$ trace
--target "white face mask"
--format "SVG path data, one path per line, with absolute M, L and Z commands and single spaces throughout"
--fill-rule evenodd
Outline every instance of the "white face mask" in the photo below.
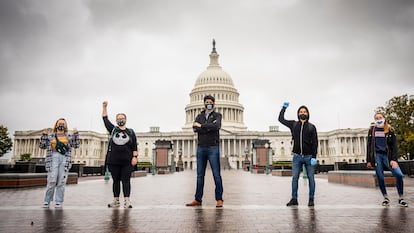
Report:
M 212 110 L 213 108 L 213 104 L 205 104 L 205 108 L 209 110 Z
M 382 118 L 380 119 L 379 119 L 375 121 L 375 125 L 378 127 L 383 127 L 385 122 L 386 121 Z

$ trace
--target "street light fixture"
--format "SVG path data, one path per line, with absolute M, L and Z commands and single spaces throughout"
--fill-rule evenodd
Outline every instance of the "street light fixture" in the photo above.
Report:
M 265 167 L 266 175 L 270 174 L 269 173 L 268 167 L 269 165 L 269 150 L 268 152 L 269 148 L 269 144 L 267 143 L 265 143 L 264 147 L 265 145 L 266 160 L 266 169 Z
M 151 168 L 152 172 L 152 175 L 155 175 L 155 167 L 156 157 L 155 159 L 156 155 L 156 149 L 155 144 L 152 144 L 152 170 Z

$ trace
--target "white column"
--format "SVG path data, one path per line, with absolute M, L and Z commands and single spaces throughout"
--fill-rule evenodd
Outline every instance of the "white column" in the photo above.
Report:
M 354 151 L 354 140 L 353 139 L 355 138 L 351 137 L 351 152 L 353 155 L 354 157 L 356 153 Z
M 229 157 L 231 154 L 231 139 L 226 140 L 228 141 L 228 146 L 227 144 L 228 152 Z
M 220 154 L 222 158 L 224 155 L 225 142 L 224 139 L 219 140 L 221 141 L 221 148 L 220 146 L 221 153 Z
M 193 148 L 194 150 L 194 140 L 187 140 L 187 145 L 188 155 L 190 156 L 194 154 L 195 156 L 196 154 L 195 155 Z

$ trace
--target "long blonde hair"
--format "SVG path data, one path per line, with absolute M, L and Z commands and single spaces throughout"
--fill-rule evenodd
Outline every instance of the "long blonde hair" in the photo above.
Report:
M 60 120 L 66 121 L 65 122 L 65 126 L 64 131 L 65 133 L 69 131 L 68 130 L 67 121 L 63 118 L 59 118 L 55 123 L 53 128 L 53 132 L 56 133 L 57 131 L 57 126 L 59 125 L 57 125 Z

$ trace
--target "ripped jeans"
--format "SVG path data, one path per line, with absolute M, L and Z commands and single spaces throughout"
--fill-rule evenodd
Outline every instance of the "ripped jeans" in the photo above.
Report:
M 44 200 L 45 203 L 50 203 L 53 199 L 56 188 L 55 202 L 60 204 L 64 201 L 64 197 L 65 187 L 68 175 L 68 171 L 65 170 L 66 156 L 61 154 L 58 152 L 53 152 L 52 156 L 51 171 L 48 172 L 47 179 L 47 185 L 46 192 Z

